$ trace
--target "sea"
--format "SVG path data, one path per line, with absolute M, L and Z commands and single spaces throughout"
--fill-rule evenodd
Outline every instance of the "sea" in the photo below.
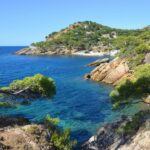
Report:
M 85 65 L 94 61 L 98 59 L 102 59 L 109 56 L 98 57 L 92 56 L 31 56 L 15 55 L 14 53 L 19 50 L 28 46 L 0 46 L 0 87 L 8 86 L 13 80 L 23 79 L 23 78 L 28 76 L 32 76 L 38 73 L 53 78 L 55 82 L 57 89 L 57 94 L 50 100 L 45 98 L 32 101 L 30 105 L 20 105 L 18 109 L 10 108 L 0 108 L 0 114 L 15 116 L 21 116 L 27 118 L 34 123 L 38 122 L 44 118 L 48 114 L 55 118 L 59 118 L 61 121 L 57 128 L 61 128 L 59 129 L 70 128 L 71 130 L 71 139 L 76 139 L 79 145 L 83 143 L 87 140 L 103 125 L 108 122 L 114 121 L 120 117 L 125 114 L 132 114 L 137 111 L 139 106 L 129 107 L 122 109 L 114 111 L 112 106 L 111 99 L 109 96 L 110 92 L 115 88 L 112 86 L 107 84 L 84 80 L 84 75 L 91 72 L 95 68 L 91 67 L 86 67 Z

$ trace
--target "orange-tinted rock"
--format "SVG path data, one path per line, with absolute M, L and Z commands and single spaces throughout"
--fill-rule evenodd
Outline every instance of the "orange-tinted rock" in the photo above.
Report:
M 143 101 L 146 103 L 150 104 L 150 95 Z
M 115 58 L 112 62 L 108 63 L 104 63 L 100 65 L 91 72 L 91 79 L 95 81 L 103 82 L 113 84 L 123 77 L 124 75 L 129 73 L 129 68 L 126 61 L 124 60 L 122 60 L 118 58 L 116 60 Z

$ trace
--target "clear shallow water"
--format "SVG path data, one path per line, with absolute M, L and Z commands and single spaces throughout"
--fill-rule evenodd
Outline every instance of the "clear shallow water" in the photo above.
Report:
M 46 76 L 52 77 L 55 80 L 57 88 L 57 93 L 51 101 L 46 99 L 38 100 L 32 102 L 30 106 L 21 106 L 20 109 L 4 109 L 0 108 L 0 114 L 19 115 L 29 118 L 32 121 L 38 121 L 43 118 L 46 114 L 50 114 L 53 117 L 57 117 L 61 119 L 61 123 L 59 125 L 60 128 L 70 128 L 72 132 L 72 137 L 77 139 L 80 144 L 85 141 L 96 132 L 96 131 L 104 122 L 108 122 L 113 121 L 120 117 L 123 114 L 131 113 L 135 112 L 136 108 L 129 108 L 125 110 L 121 110 L 116 112 L 112 112 L 112 108 L 111 101 L 109 95 L 110 91 L 114 88 L 112 86 L 104 84 L 99 84 L 94 82 L 88 81 L 84 81 L 83 75 L 90 72 L 93 68 L 83 66 L 87 64 L 99 58 L 99 57 L 68 56 L 57 57 L 43 56 L 19 56 L 11 54 L 24 47 L 0 47 L 0 87 L 6 86 L 12 81 L 17 79 L 21 79 L 27 76 L 32 76 L 37 73 L 40 73 Z

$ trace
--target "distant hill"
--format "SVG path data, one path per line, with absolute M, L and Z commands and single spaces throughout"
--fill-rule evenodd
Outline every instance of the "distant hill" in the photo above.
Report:
M 48 48 L 55 51 L 56 49 L 61 47 L 71 50 L 75 49 L 78 50 L 89 50 L 89 51 L 94 49 L 97 50 L 104 50 L 112 47 L 112 39 L 116 38 L 119 36 L 139 35 L 144 30 L 127 30 L 117 29 L 106 26 L 89 21 L 84 21 L 86 22 L 78 22 L 71 25 L 65 29 L 64 29 L 59 32 L 54 32 L 46 36 L 46 41 L 39 42 L 37 43 L 33 43 L 32 45 L 37 47 L 44 48 Z
M 64 29 L 58 32 L 53 32 L 48 35 L 45 37 L 45 41 L 38 42 L 36 43 L 32 43 L 30 48 L 28 49 L 24 49 L 18 52 L 17 53 L 17 54 L 28 55 L 55 55 L 60 54 L 58 55 L 67 54 L 72 54 L 76 52 L 83 51 L 88 54 L 90 51 L 95 52 L 101 52 L 113 50 L 115 49 L 116 38 L 117 39 L 121 37 L 126 37 L 133 36 L 137 37 L 142 34 L 149 31 L 149 26 L 146 27 L 142 29 L 131 30 L 119 29 L 113 28 L 99 24 L 89 21 L 85 21 L 83 22 L 79 22 L 75 23 Z

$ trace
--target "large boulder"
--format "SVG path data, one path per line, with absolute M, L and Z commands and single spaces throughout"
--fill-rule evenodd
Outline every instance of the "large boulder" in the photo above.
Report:
M 145 103 L 150 104 L 150 95 L 148 96 L 147 97 L 144 101 Z
M 129 73 L 129 68 L 127 64 L 127 61 L 126 60 L 122 60 L 118 58 L 117 58 L 112 61 L 108 63 L 108 62 L 100 64 L 99 66 L 94 69 L 91 73 L 91 79 L 95 81 L 107 83 L 114 84 L 124 76 Z

